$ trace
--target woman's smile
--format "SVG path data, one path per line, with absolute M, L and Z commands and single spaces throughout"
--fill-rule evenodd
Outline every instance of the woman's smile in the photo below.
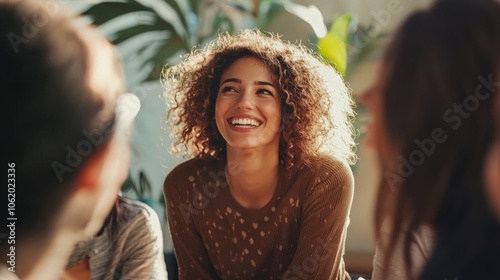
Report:
M 279 145 L 279 127 L 281 123 L 281 102 L 278 90 L 274 85 L 274 76 L 263 62 L 257 58 L 249 56 L 238 59 L 228 67 L 221 77 L 215 108 L 215 113 L 216 123 L 220 133 L 226 141 L 229 148 L 252 148 L 268 146 L 270 145 L 278 149 Z

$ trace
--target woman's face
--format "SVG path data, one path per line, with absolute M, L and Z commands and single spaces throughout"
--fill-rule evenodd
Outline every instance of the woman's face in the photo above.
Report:
M 221 76 L 215 108 L 215 119 L 219 131 L 227 143 L 228 149 L 269 148 L 279 150 L 279 129 L 281 122 L 281 108 L 280 95 L 277 87 L 275 83 L 275 78 L 266 65 L 260 59 L 253 57 L 244 57 L 237 60 L 226 69 Z
M 500 220 L 500 98 L 497 98 L 496 103 L 496 108 L 497 109 L 493 110 L 494 114 L 494 120 L 495 126 L 494 137 L 487 156 L 485 168 L 485 178 L 487 190 L 487 196 L 489 199 L 490 205 L 493 210 Z

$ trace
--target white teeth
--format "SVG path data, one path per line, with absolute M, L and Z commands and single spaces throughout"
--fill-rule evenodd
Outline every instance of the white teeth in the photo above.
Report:
M 234 125 L 244 125 L 259 126 L 260 124 L 259 122 L 253 119 L 243 118 L 233 118 L 231 122 Z

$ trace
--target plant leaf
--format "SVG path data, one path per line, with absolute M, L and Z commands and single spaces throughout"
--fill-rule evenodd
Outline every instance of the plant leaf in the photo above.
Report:
M 185 52 L 189 51 L 186 47 L 185 43 L 180 37 L 176 36 L 166 41 L 154 54 L 141 65 L 141 68 L 150 66 L 152 63 L 152 69 L 144 81 L 152 81 L 159 80 L 160 78 L 161 71 L 168 61 L 172 59 L 172 55 L 179 54 L 179 51 L 183 51 Z
M 345 76 L 348 60 L 348 42 L 349 24 L 353 17 L 349 14 L 345 14 L 334 20 L 328 33 L 325 37 L 318 39 L 318 50 L 321 55 L 328 61 L 332 64 L 341 75 Z
M 139 185 L 140 195 L 139 197 L 143 198 L 152 196 L 152 189 L 151 185 L 149 181 L 145 175 L 145 173 L 141 170 L 139 174 Z
M 125 41 L 134 37 L 148 32 L 162 30 L 162 29 L 166 31 L 171 30 L 171 27 L 167 25 L 163 24 L 157 24 L 153 25 L 137 25 L 130 28 L 123 29 L 119 31 L 115 32 L 114 36 L 112 37 L 115 37 L 112 42 L 113 44 L 117 45 Z M 159 27 L 163 27 L 164 28 L 159 28 Z
M 199 46 L 205 40 L 213 38 L 222 27 L 231 33 L 235 32 L 240 28 L 256 27 L 255 8 L 259 5 L 258 17 L 260 21 L 259 27 L 267 27 L 273 18 L 284 9 L 282 2 L 287 0 L 246 0 L 241 2 L 232 0 L 123 0 L 107 0 L 91 6 L 81 13 L 90 18 L 95 25 L 101 26 L 117 18 L 130 14 L 130 19 L 117 20 L 117 26 L 111 23 L 103 28 L 110 33 L 109 37 L 115 45 L 123 46 L 128 51 L 133 52 L 139 56 L 141 69 L 151 69 L 144 82 L 156 80 L 160 78 L 159 74 L 165 63 L 178 63 L 176 56 L 190 51 L 193 46 Z M 216 14 L 212 21 L 208 25 L 200 22 L 201 13 L 205 12 L 207 5 L 218 6 L 220 14 Z M 201 27 L 208 27 L 209 31 L 206 36 L 200 33 Z M 154 37 L 153 32 L 166 32 L 160 38 Z M 144 35 L 149 40 L 143 44 L 140 37 Z
M 335 20 L 334 20 L 330 29 L 329 32 L 330 33 L 336 36 L 341 40 L 345 42 L 347 42 L 349 31 L 349 25 L 353 18 L 352 14 L 347 13 L 347 14 L 342 15 Z
M 138 196 L 139 195 L 139 191 L 137 187 L 130 174 L 129 174 L 126 179 L 122 185 L 121 190 L 124 195 L 127 196 L 127 195 L 130 191 L 134 192 L 134 194 Z
M 132 13 L 140 11 L 150 11 L 152 10 L 145 7 L 134 1 L 130 3 L 110 2 L 102 2 L 97 4 L 90 7 L 86 10 L 81 13 L 82 15 L 87 16 L 91 19 L 92 23 L 99 26 L 105 23 L 125 14 Z
M 324 23 L 322 14 L 317 7 L 313 5 L 305 6 L 298 4 L 296 4 L 288 0 L 283 0 L 284 7 L 287 11 L 296 16 L 300 18 L 309 24 L 312 28 L 316 36 L 320 38 L 324 37 L 327 33 L 327 29 Z
M 275 18 L 277 15 L 281 13 L 284 9 L 284 7 L 281 1 L 269 0 L 261 0 L 259 4 L 259 5 L 256 23 L 256 27 L 261 28 L 259 29 L 267 30 L 270 24 Z
M 179 16 L 180 19 L 185 27 L 188 27 L 189 24 L 187 18 L 186 19 L 186 14 L 190 12 L 189 8 L 183 1 L 180 5 L 176 0 L 165 0 L 167 3 L 169 5 L 174 9 Z M 180 0 L 182 1 L 184 0 Z

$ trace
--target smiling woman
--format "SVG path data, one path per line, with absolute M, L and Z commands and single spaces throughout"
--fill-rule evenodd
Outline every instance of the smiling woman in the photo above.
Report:
M 164 188 L 169 222 L 179 266 L 179 279 L 297 279 L 305 277 L 312 279 L 350 279 L 343 262 L 344 245 L 353 190 L 353 177 L 348 165 L 353 159 L 351 131 L 352 103 L 347 89 L 340 75 L 317 55 L 300 45 L 288 43 L 271 34 L 267 36 L 258 31 L 247 30 L 238 35 L 221 35 L 203 50 L 193 51 L 180 65 L 167 69 L 165 77 L 168 95 L 175 103 L 169 114 L 173 127 L 177 128 L 178 144 L 194 158 L 174 168 L 166 178 Z
M 243 57 L 234 62 L 222 75 L 215 107 L 216 124 L 219 131 L 227 143 L 228 154 L 233 153 L 240 149 L 247 151 L 251 148 L 256 148 L 270 152 L 266 155 L 277 157 L 279 148 L 279 139 L 278 135 L 281 115 L 281 105 L 279 93 L 273 84 L 275 79 L 274 75 L 268 70 L 266 65 L 255 57 Z

